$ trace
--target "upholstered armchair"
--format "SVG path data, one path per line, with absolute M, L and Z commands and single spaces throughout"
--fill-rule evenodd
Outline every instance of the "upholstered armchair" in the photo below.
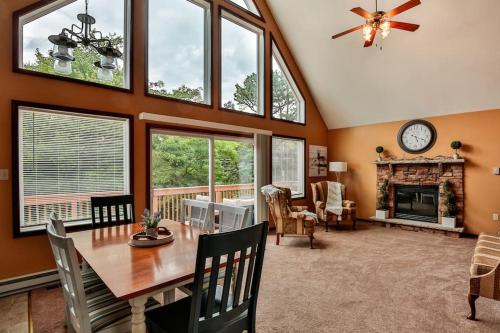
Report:
M 355 230 L 356 226 L 356 205 L 354 201 L 346 200 L 346 189 L 345 185 L 341 184 L 342 200 L 342 213 L 340 217 L 331 212 L 326 212 L 326 205 L 328 193 L 328 181 L 323 181 L 315 183 L 311 183 L 312 190 L 313 202 L 315 207 L 315 211 L 319 220 L 325 224 L 326 231 L 328 231 L 328 227 L 329 223 L 333 221 L 339 224 L 339 217 L 342 221 L 349 220 L 352 224 L 352 229 Z
M 276 245 L 279 245 L 280 241 L 280 235 L 282 238 L 285 234 L 296 235 L 301 235 L 308 236 L 310 240 L 310 248 L 313 249 L 314 229 L 316 222 L 316 218 L 307 212 L 308 206 L 292 206 L 291 191 L 289 188 L 276 187 L 280 190 L 276 194 L 269 197 L 268 200 L 271 215 L 276 225 Z
M 469 293 L 468 297 L 471 313 L 467 319 L 476 320 L 476 310 L 475 303 L 478 297 L 484 297 L 496 300 L 500 300 L 500 285 L 498 281 L 500 281 L 500 237 L 481 234 L 478 239 L 471 265 L 470 274 Z

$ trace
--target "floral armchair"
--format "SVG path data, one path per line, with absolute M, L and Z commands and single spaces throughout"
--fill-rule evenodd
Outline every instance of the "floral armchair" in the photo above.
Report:
M 356 206 L 355 201 L 345 200 L 346 196 L 346 187 L 342 183 L 342 213 L 340 217 L 331 212 L 326 212 L 326 205 L 328 193 L 328 181 L 322 181 L 315 183 L 311 183 L 313 199 L 315 210 L 317 216 L 320 221 L 325 223 L 325 228 L 328 232 L 328 226 L 331 221 L 336 221 L 337 225 L 340 222 L 339 219 L 343 221 L 346 220 L 350 220 L 352 224 L 352 229 L 355 230 L 356 226 Z
M 470 271 L 469 290 L 468 299 L 471 311 L 467 319 L 476 320 L 476 309 L 475 302 L 479 296 L 495 300 L 500 300 L 500 237 L 483 234 L 481 234 L 478 239 L 471 265 Z
M 307 211 L 308 207 L 306 206 L 292 206 L 291 190 L 288 188 L 275 187 L 279 190 L 274 195 L 266 196 L 266 198 L 269 204 L 271 215 L 276 225 L 276 245 L 279 245 L 281 235 L 282 238 L 285 234 L 302 235 L 309 236 L 310 242 L 310 248 L 313 249 L 314 229 L 316 222 L 316 217 L 311 213 Z

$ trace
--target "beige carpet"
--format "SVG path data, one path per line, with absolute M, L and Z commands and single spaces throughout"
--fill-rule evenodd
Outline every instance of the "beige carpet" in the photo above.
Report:
M 274 235 L 270 235 L 267 250 L 258 308 L 257 332 L 265 332 L 425 332 L 500 332 L 500 302 L 483 299 L 477 300 L 479 322 L 472 322 L 465 319 L 468 313 L 467 294 L 469 264 L 475 241 L 474 239 L 451 239 L 443 236 L 361 224 L 358 231 L 336 230 L 326 233 L 321 226 L 316 235 L 316 250 L 309 250 L 307 238 L 284 237 L 279 247 L 274 245 Z M 45 303 L 33 301 L 34 333 L 59 332 L 63 318 L 63 313 L 45 309 L 60 309 L 62 297 L 57 289 L 35 295 Z

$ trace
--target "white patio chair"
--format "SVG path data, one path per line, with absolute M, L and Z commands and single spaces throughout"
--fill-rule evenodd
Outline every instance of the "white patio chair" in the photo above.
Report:
M 181 203 L 180 222 L 184 224 L 188 223 L 189 225 L 197 227 L 209 232 L 213 232 L 215 228 L 214 219 L 214 204 L 211 202 L 202 201 L 186 199 L 183 199 Z
M 214 210 L 219 212 L 219 219 L 218 224 L 220 233 L 232 231 L 239 230 L 246 227 L 246 223 L 248 214 L 248 208 L 242 207 L 231 206 L 222 204 L 214 204 Z
M 55 260 L 61 282 L 64 297 L 67 309 L 66 313 L 67 327 L 69 332 L 84 333 L 102 333 L 129 332 L 131 328 L 130 317 L 131 319 L 131 308 L 128 302 L 115 298 L 109 289 L 103 286 L 95 288 L 90 293 L 90 290 L 85 290 L 81 274 L 76 251 L 72 238 L 59 236 L 54 226 L 51 223 L 47 225 L 47 232 Z M 160 305 L 151 298 L 147 303 L 145 307 L 149 308 Z

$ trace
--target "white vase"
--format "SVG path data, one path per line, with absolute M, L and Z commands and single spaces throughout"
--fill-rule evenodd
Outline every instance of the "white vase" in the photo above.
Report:
M 389 218 L 389 211 L 387 210 L 376 210 L 376 218 L 379 219 L 384 219 L 384 220 Z
M 456 228 L 456 217 L 442 217 L 442 226 L 453 228 Z

